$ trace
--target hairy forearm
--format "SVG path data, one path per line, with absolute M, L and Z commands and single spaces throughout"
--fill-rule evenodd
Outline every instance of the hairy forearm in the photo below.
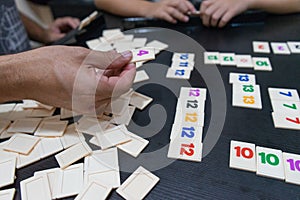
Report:
M 38 70 L 33 70 L 34 67 L 38 66 L 39 61 L 34 55 L 34 51 L 27 52 L 5 56 L 0 56 L 0 102 L 20 100 L 33 97 L 32 96 L 34 88 L 38 86 L 38 82 L 36 78 L 38 77 Z
M 153 3 L 151 2 L 146 1 L 142 0 L 127 0 L 125 4 L 123 0 L 95 0 L 95 5 L 99 8 L 111 13 L 118 15 L 125 16 L 133 16 L 144 17 L 148 17 L 148 15 L 147 14 L 153 5 Z
M 249 8 L 252 9 L 259 9 L 264 10 L 268 12 L 282 14 L 289 13 L 300 12 L 300 0 L 249 0 L 250 2 Z
M 46 30 L 35 22 L 33 21 L 29 18 L 23 14 L 21 12 L 21 18 L 27 32 L 30 38 L 31 39 L 40 42 L 45 43 L 47 42 L 45 38 L 45 32 Z

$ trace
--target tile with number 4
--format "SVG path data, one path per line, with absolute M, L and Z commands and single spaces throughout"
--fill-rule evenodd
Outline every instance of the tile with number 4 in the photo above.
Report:
M 131 63 L 138 62 L 142 61 L 153 60 L 155 59 L 155 55 L 154 48 L 148 47 L 146 48 L 136 49 L 132 50 L 133 57 L 132 58 Z

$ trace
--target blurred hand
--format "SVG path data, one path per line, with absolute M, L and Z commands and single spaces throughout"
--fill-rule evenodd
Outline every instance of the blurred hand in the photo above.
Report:
M 65 36 L 67 32 L 78 27 L 80 23 L 80 20 L 76 18 L 68 17 L 62 17 L 64 18 L 59 18 L 57 19 L 51 24 L 49 26 L 45 31 L 45 41 L 46 43 L 50 43 L 62 38 L 63 37 Z
M 202 1 L 201 5 L 200 10 L 202 21 L 205 26 L 220 27 L 220 28 L 225 26 L 233 17 L 247 10 L 249 6 L 250 2 L 249 0 L 204 0 L 206 1 Z
M 95 109 L 97 114 L 101 114 L 105 107 L 112 97 L 120 96 L 131 88 L 135 75 L 135 65 L 130 63 L 132 56 L 130 50 L 121 54 L 114 51 L 106 52 L 93 51 L 79 47 L 53 46 L 38 49 L 33 51 L 33 57 L 41 62 L 32 69 L 32 76 L 35 76 L 29 89 L 28 93 L 36 100 L 49 105 L 53 105 L 57 107 L 61 107 L 86 114 L 94 113 Z
M 178 20 L 184 22 L 188 22 L 189 18 L 187 15 L 187 12 L 192 12 L 196 10 L 192 4 L 187 0 L 161 0 L 161 1 L 153 3 L 151 8 L 149 10 L 149 16 L 146 17 L 148 17 L 157 18 L 165 20 L 171 23 L 177 23 Z

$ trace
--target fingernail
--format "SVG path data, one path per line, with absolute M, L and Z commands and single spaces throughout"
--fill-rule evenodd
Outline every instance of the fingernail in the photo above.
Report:
M 128 58 L 132 57 L 132 52 L 130 51 L 125 51 L 121 53 L 122 56 L 126 58 Z
M 185 16 L 184 19 L 185 22 L 188 22 L 189 21 L 189 17 Z

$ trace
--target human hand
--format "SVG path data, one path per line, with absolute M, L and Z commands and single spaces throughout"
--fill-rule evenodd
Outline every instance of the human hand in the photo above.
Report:
M 27 98 L 33 99 L 45 104 L 61 107 L 85 114 L 102 114 L 106 105 L 110 102 L 112 97 L 116 97 L 126 92 L 131 88 L 135 75 L 135 64 L 128 64 L 132 57 L 131 51 L 120 54 L 114 51 L 106 52 L 98 52 L 79 47 L 52 46 L 50 47 L 44 47 L 33 51 L 32 57 L 37 59 L 39 62 L 30 72 L 32 77 L 31 84 L 28 88 L 29 90 Z
M 189 18 L 187 15 L 188 12 L 192 12 L 196 11 L 196 10 L 193 5 L 187 0 L 161 0 L 161 1 L 153 3 L 152 3 L 151 7 L 152 6 L 149 10 L 147 18 L 148 17 L 157 18 L 165 20 L 171 23 L 177 23 L 177 20 L 184 22 L 188 22 Z
M 68 17 L 62 17 L 64 18 L 59 18 L 57 19 L 51 24 L 49 26 L 45 31 L 45 40 L 44 38 L 45 43 L 50 43 L 55 41 L 65 36 L 67 32 L 78 27 L 80 23 L 80 20 L 76 18 Z
M 200 10 L 202 21 L 202 22 L 205 26 L 220 27 L 220 28 L 225 26 L 233 17 L 245 11 L 249 8 L 250 2 L 249 0 L 242 0 L 244 1 L 236 0 L 204 0 L 206 1 L 202 1 L 201 5 Z

